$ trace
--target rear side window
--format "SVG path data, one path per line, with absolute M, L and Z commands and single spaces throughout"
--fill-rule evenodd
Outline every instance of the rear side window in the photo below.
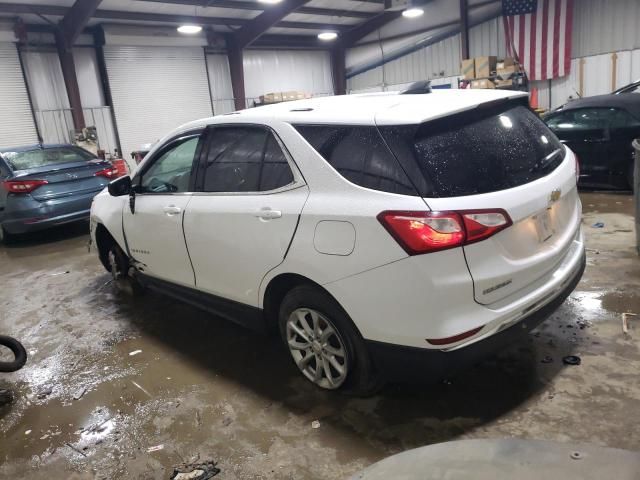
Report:
M 97 158 L 89 152 L 80 148 L 71 147 L 55 147 L 18 152 L 5 152 L 4 157 L 13 170 L 24 170 L 46 166 L 52 166 L 67 163 L 84 162 Z
M 396 159 L 386 146 L 375 127 L 341 126 L 316 126 L 296 125 L 296 129 L 330 165 L 334 168 L 346 179 L 357 185 L 375 190 L 406 195 L 416 195 L 416 191 Z
M 424 196 L 449 197 L 487 193 L 516 187 L 536 180 L 549 174 L 561 164 L 565 153 L 564 148 L 557 138 L 536 115 L 524 105 L 482 108 L 414 126 L 381 127 L 381 132 L 396 155 L 403 161 L 410 161 L 405 157 L 410 156 L 418 165 L 430 185 L 427 191 L 421 192 Z
M 257 192 L 274 190 L 287 185 L 294 181 L 293 173 L 281 148 L 273 134 L 264 128 L 254 127 L 218 127 L 213 129 L 204 169 L 204 179 L 203 192 Z

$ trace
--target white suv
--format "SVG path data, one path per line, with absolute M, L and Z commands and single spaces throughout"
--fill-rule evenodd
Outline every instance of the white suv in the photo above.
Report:
M 278 330 L 301 374 L 322 388 L 369 392 L 381 379 L 430 378 L 472 362 L 535 327 L 563 302 L 581 278 L 585 263 L 575 157 L 528 107 L 526 94 L 514 92 L 441 90 L 422 94 L 375 94 L 319 98 L 252 109 L 185 124 L 158 143 L 131 177 L 121 177 L 95 198 L 91 213 L 93 241 L 104 266 L 119 278 L 183 300 L 258 330 Z

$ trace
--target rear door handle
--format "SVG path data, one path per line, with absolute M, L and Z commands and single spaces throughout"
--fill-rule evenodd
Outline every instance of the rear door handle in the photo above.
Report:
M 282 212 L 277 210 L 273 210 L 269 208 L 264 208 L 259 210 L 254 214 L 254 215 L 259 218 L 264 219 L 276 219 L 282 217 Z
M 176 215 L 181 213 L 182 209 L 173 205 L 168 205 L 170 206 L 166 206 L 162 209 L 167 216 L 171 216 Z

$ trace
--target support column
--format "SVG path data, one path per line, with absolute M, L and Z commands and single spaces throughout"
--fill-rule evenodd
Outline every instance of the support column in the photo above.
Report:
M 468 0 L 460 0 L 460 16 L 461 38 L 461 56 L 463 60 L 469 59 L 469 33 L 468 10 Z
M 73 122 L 75 130 L 80 130 L 86 126 L 82 107 L 74 60 L 73 55 L 72 48 L 67 46 L 60 31 L 56 32 L 56 45 L 64 80 L 72 115 Z
M 340 44 L 334 47 L 331 51 L 331 59 L 334 94 L 337 95 L 346 95 L 346 48 Z
M 243 51 L 229 35 L 227 38 L 227 52 L 229 64 L 235 108 L 237 110 L 241 110 L 246 108 L 246 99 L 244 78 L 243 55 Z

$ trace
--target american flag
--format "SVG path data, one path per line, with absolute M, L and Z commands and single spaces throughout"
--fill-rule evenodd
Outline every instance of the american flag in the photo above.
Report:
M 503 18 L 508 55 L 516 58 L 523 66 L 530 80 L 544 80 L 562 77 L 570 73 L 571 61 L 571 49 L 573 14 L 573 0 L 502 0 Z

